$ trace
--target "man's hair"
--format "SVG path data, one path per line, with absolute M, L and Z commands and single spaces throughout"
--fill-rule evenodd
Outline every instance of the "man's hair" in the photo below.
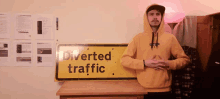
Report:
M 150 6 L 147 10 L 146 13 L 147 15 L 149 11 L 153 10 L 157 10 L 161 13 L 162 17 L 165 11 L 165 7 L 161 5 L 152 5 L 154 6 Z

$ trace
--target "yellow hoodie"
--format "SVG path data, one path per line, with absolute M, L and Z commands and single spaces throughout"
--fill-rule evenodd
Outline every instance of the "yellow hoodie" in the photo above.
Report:
M 121 61 L 122 66 L 136 70 L 136 74 L 138 82 L 144 87 L 145 87 L 148 92 L 164 92 L 169 91 L 171 90 L 171 86 L 172 78 L 171 70 L 181 69 L 182 68 L 190 62 L 190 61 L 189 57 L 185 54 L 182 48 L 174 35 L 169 33 L 164 32 L 164 19 L 162 16 L 162 20 L 157 32 L 158 32 L 158 41 L 159 45 L 156 47 L 151 48 L 150 43 L 151 45 L 152 39 L 152 33 L 153 31 L 149 24 L 146 13 L 144 15 L 144 32 L 142 33 L 137 34 L 128 45 L 125 51 L 122 56 Z M 144 68 L 144 65 L 143 60 L 148 60 L 154 56 L 155 55 L 157 56 L 155 60 L 160 60 L 159 56 L 166 61 L 168 61 L 170 70 L 156 70 L 153 68 Z M 172 60 L 168 60 L 172 54 L 173 56 L 178 59 Z M 156 35 L 153 42 L 156 43 L 157 38 Z M 154 4 L 152 5 L 156 5 L 158 4 Z M 165 14 L 164 12 L 163 17 Z

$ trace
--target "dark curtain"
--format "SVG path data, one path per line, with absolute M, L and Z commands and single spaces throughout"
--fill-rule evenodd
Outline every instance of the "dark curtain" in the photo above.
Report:
M 191 63 L 183 68 L 183 69 L 172 71 L 173 76 L 172 85 L 172 93 L 175 98 L 176 99 L 195 99 L 193 98 L 192 98 L 196 89 L 195 89 L 196 87 L 200 82 L 201 77 L 199 77 L 201 73 L 201 64 L 198 53 L 196 49 L 188 46 L 182 46 L 183 49 L 187 56 L 188 55 L 190 57 Z M 172 55 L 171 59 L 175 59 Z

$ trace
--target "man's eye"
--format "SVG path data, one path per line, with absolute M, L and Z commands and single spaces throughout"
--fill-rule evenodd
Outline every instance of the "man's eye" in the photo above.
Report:
M 155 15 L 160 15 L 160 13 L 158 13 Z

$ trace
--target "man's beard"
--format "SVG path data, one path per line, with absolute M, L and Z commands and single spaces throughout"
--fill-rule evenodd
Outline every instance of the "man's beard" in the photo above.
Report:
M 160 24 L 156 26 L 154 26 L 150 25 L 150 26 L 155 28 L 159 28 Z

